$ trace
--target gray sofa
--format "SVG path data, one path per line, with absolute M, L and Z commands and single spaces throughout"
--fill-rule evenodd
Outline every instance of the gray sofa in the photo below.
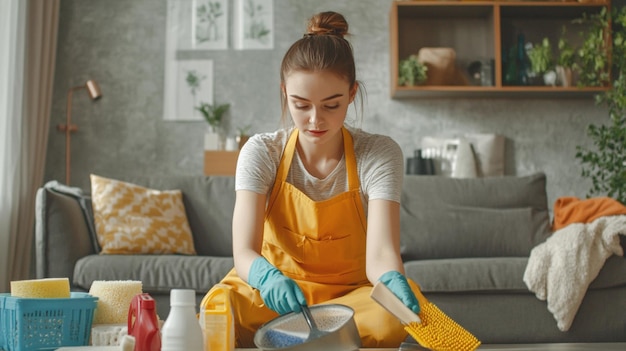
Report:
M 401 248 L 407 275 L 421 285 L 425 295 L 447 314 L 473 333 L 484 343 L 603 342 L 626 341 L 626 259 L 615 256 L 609 258 L 597 278 L 591 285 L 569 331 L 561 333 L 546 305 L 527 289 L 522 279 L 531 249 L 551 234 L 545 174 L 469 179 L 456 179 L 433 176 L 406 175 L 402 197 L 401 230 Z M 92 224 L 89 192 L 49 182 L 37 193 L 36 237 L 37 277 L 69 277 L 74 290 L 88 291 L 93 280 L 142 280 L 144 292 L 150 293 L 157 301 L 159 317 L 165 319 L 169 310 L 168 292 L 173 288 L 188 288 L 196 290 L 198 300 L 232 268 L 231 224 L 234 201 L 234 177 L 179 176 L 175 177 L 136 177 L 123 180 L 154 189 L 182 189 L 187 216 L 193 233 L 197 256 L 166 255 L 100 255 Z

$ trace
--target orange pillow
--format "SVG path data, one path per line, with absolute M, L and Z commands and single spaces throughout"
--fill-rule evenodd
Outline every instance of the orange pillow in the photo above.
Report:
M 555 201 L 554 210 L 554 219 L 552 228 L 554 232 L 572 223 L 589 223 L 600 217 L 604 216 L 619 215 L 626 214 L 626 207 L 619 202 L 609 197 L 599 197 L 586 199 L 582 200 L 576 197 L 560 197 Z
M 129 183 L 98 176 L 91 174 L 92 204 L 96 231 L 102 254 L 185 254 L 192 255 L 196 254 L 191 231 L 187 218 L 180 190 L 157 191 Z

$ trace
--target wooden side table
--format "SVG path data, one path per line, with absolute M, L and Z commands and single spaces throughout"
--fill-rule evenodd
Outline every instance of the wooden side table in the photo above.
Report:
M 233 176 L 235 175 L 237 159 L 240 151 L 204 150 L 204 175 L 222 175 Z

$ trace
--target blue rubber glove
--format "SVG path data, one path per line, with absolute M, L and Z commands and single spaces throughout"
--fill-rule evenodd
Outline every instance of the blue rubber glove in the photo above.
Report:
M 382 275 L 379 279 L 383 284 L 387 287 L 410 309 L 415 313 L 419 313 L 420 309 L 419 303 L 415 295 L 411 289 L 405 276 L 397 271 L 388 271 Z
M 282 274 L 277 268 L 272 265 L 263 257 L 259 257 L 252 262 L 248 277 L 248 283 L 254 288 L 258 289 L 264 302 L 269 308 L 282 315 L 291 312 L 301 312 L 301 305 L 307 305 L 306 300 L 302 291 L 294 280 Z

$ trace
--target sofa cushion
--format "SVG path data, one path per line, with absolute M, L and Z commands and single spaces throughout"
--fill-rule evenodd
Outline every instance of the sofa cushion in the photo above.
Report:
M 78 260 L 74 269 L 73 284 L 87 291 L 94 280 L 137 280 L 142 282 L 144 292 L 153 293 L 168 293 L 172 288 L 192 289 L 199 293 L 205 293 L 215 284 L 221 281 L 234 265 L 233 257 L 186 256 L 178 255 L 89 255 Z
M 529 292 L 522 279 L 528 259 L 523 257 L 494 257 L 492 258 L 468 258 L 446 259 L 412 261 L 405 263 L 405 269 L 407 276 L 415 280 L 424 292 L 471 292 L 486 291 L 515 292 Z
M 496 257 L 494 258 L 467 258 L 409 261 L 405 265 L 406 275 L 420 285 L 423 292 L 428 293 L 483 292 L 512 293 L 524 292 L 532 295 L 523 281 L 523 277 L 528 261 L 528 257 Z M 608 259 L 596 278 L 590 285 L 588 289 L 592 290 L 622 287 L 626 287 L 626 259 L 617 256 L 613 256 Z
M 225 257 L 232 256 L 232 220 L 235 198 L 234 176 L 171 176 L 156 175 L 152 176 L 127 176 L 116 178 L 153 189 L 164 190 L 179 189 L 183 195 L 183 200 L 189 225 L 193 234 L 194 245 L 198 255 L 205 256 L 216 256 Z
M 177 190 L 154 190 L 130 183 L 91 174 L 91 186 L 93 211 L 98 238 L 103 254 L 196 254 L 192 234 L 187 220 L 181 192 Z
M 491 257 L 528 256 L 534 246 L 544 241 L 551 232 L 546 190 L 546 175 L 541 173 L 522 177 L 513 176 L 463 179 L 434 176 L 424 176 L 410 175 L 405 176 L 401 205 L 401 252 L 404 260 L 465 257 Z

